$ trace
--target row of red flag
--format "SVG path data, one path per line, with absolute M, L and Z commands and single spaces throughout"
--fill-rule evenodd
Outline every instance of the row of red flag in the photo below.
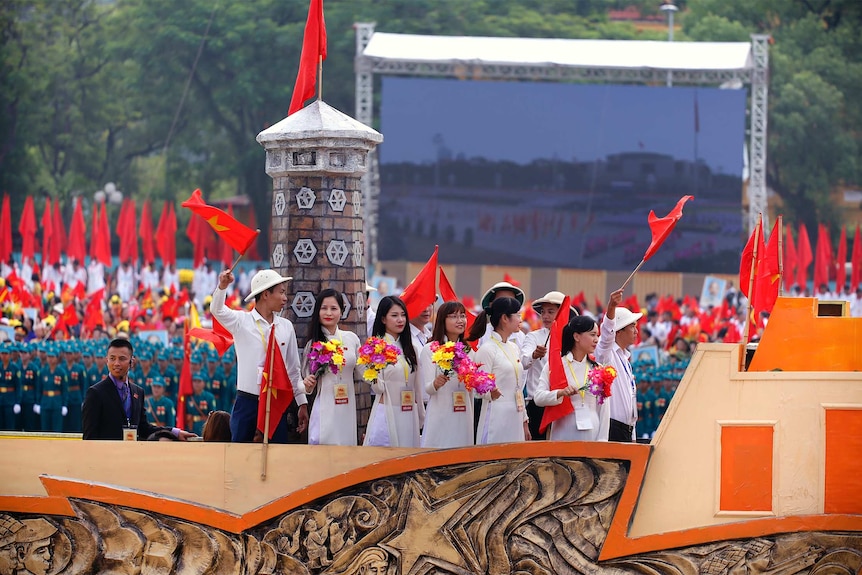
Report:
M 88 256 L 108 267 L 112 266 L 112 234 L 108 220 L 107 206 L 104 202 L 94 204 L 89 232 L 89 249 L 87 239 L 87 226 L 80 197 L 74 198 L 72 218 L 67 231 L 59 202 L 47 197 L 41 219 L 37 221 L 35 205 L 33 197 L 26 197 L 18 229 L 22 239 L 21 249 L 22 257 L 33 261 L 37 252 L 41 251 L 42 261 L 52 265 L 60 262 L 63 254 L 69 260 L 76 259 L 83 264 Z M 118 257 L 120 262 L 137 262 L 140 258 L 146 263 L 155 263 L 158 256 L 164 265 L 176 265 L 176 247 L 177 219 L 173 202 L 165 201 L 157 226 L 153 226 L 154 216 L 150 200 L 145 200 L 138 215 L 135 199 L 127 199 L 122 202 L 114 231 L 119 241 Z M 235 248 L 227 238 L 233 239 L 236 234 L 219 234 L 215 226 L 208 226 L 199 218 L 190 218 L 185 234 L 194 246 L 193 263 L 196 268 L 205 260 L 220 261 L 229 267 L 233 261 Z M 0 261 L 8 261 L 13 251 L 10 201 L 8 193 L 4 196 L 0 213 Z M 244 252 L 248 258 L 254 260 L 260 259 L 254 241 L 256 233 Z M 205 206 L 198 192 L 188 202 L 198 202 Z M 233 208 L 229 206 L 227 215 L 233 219 Z M 249 216 L 253 227 L 254 213 L 252 209 Z M 41 250 L 36 238 L 40 232 Z M 218 236 L 226 240 L 219 243 Z
M 838 292 L 847 284 L 846 270 L 847 256 L 847 226 L 842 226 L 836 251 L 833 251 L 829 229 L 823 224 L 818 224 L 818 230 L 816 248 L 812 252 L 812 246 L 805 223 L 800 223 L 797 234 L 797 240 L 794 244 L 790 223 L 786 225 L 783 243 L 783 277 L 785 290 L 790 291 L 794 283 L 804 290 L 808 279 L 808 267 L 813 263 L 813 281 L 815 292 L 821 285 L 828 285 L 833 278 Z M 859 224 L 857 223 L 851 255 L 851 275 L 849 284 L 851 291 L 857 288 L 862 280 L 862 237 Z

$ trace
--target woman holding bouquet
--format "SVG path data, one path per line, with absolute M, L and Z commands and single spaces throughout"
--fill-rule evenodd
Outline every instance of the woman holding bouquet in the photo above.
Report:
M 371 336 L 384 339 L 387 344 L 395 346 L 400 352 L 395 362 L 385 366 L 370 383 L 375 396 L 363 444 L 371 446 L 420 447 L 420 430 L 424 416 L 421 387 L 417 375 L 417 357 L 412 344 L 410 330 L 406 328 L 408 321 L 407 307 L 397 296 L 386 296 L 379 301 Z
M 599 339 L 598 327 L 594 319 L 586 316 L 576 316 L 563 328 L 561 340 L 562 365 L 568 385 L 562 389 L 550 390 L 549 364 L 543 368 L 534 397 L 536 405 L 547 407 L 561 404 L 567 396 L 574 407 L 574 411 L 553 422 L 548 435 L 548 440 L 565 441 L 608 441 L 610 411 L 608 402 L 600 403 L 602 387 L 596 388 L 598 396 L 593 393 L 589 376 L 590 370 L 600 366 L 589 356 L 596 350 Z
M 310 337 L 305 349 L 302 371 L 306 393 L 311 394 L 316 388 L 317 394 L 310 414 L 308 444 L 344 445 L 357 445 L 356 410 L 354 387 L 354 378 L 362 378 L 362 369 L 357 367 L 357 354 L 360 344 L 358 336 L 352 332 L 339 329 L 338 324 L 344 309 L 342 296 L 335 289 L 324 289 L 317 296 L 310 326 Z
M 473 396 L 459 380 L 456 369 L 459 359 L 467 357 L 470 348 L 464 339 L 467 319 L 465 306 L 458 301 L 443 303 L 438 310 L 431 339 L 421 352 L 419 362 L 419 379 L 429 396 L 421 446 L 442 448 L 474 445 L 473 410 Z
M 496 299 L 491 303 L 490 312 L 483 311 L 476 319 L 476 323 L 483 323 L 487 312 L 494 331 L 490 335 L 488 341 L 483 344 L 475 355 L 474 361 L 484 370 L 494 375 L 496 388 L 483 396 L 481 412 L 476 437 L 476 445 L 524 441 L 530 439 L 523 389 L 522 366 L 520 362 L 518 346 L 511 340 L 512 335 L 520 329 L 521 320 L 520 315 L 521 303 L 514 298 L 504 297 Z

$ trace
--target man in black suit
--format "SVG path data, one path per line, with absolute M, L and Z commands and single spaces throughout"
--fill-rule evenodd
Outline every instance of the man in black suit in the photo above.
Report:
M 145 414 L 143 389 L 128 380 L 128 373 L 133 364 L 133 346 L 129 340 L 118 338 L 110 342 L 106 356 L 109 376 L 88 389 L 82 408 L 83 440 L 122 440 L 127 432 L 136 437 L 137 440 L 144 440 L 157 431 L 166 429 L 182 440 L 197 436 L 177 428 L 162 428 L 149 424 Z

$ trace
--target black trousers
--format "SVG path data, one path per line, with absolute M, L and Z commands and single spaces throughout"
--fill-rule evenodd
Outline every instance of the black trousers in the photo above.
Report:
M 544 411 L 544 407 L 538 406 L 530 399 L 526 404 L 526 410 L 528 417 L 528 424 L 532 440 L 546 440 L 546 435 L 539 432 L 539 430 Z
M 609 434 L 609 441 L 620 442 L 633 442 L 632 437 L 633 427 L 623 423 L 614 419 L 610 419 Z

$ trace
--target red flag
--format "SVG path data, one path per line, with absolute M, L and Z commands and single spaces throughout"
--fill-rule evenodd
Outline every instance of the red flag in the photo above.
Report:
M 439 269 L 439 286 L 440 294 L 444 302 L 459 301 L 458 297 L 451 285 L 441 265 Z M 465 334 L 469 334 L 471 328 L 476 319 L 476 315 L 471 310 L 465 306 L 467 319 L 466 323 Z M 471 342 L 471 346 L 475 346 L 474 350 L 478 349 L 478 340 Z
M 193 267 L 198 268 L 202 263 L 205 257 L 205 248 L 199 234 L 199 228 L 203 226 L 203 222 L 198 218 L 192 215 L 189 220 L 186 230 L 186 236 L 191 241 L 193 248 Z
M 323 0 L 311 0 L 305 28 L 298 72 L 289 108 L 288 116 L 301 109 L 305 101 L 315 96 L 317 70 L 319 62 L 327 58 L 327 41 L 323 9 Z
M 58 200 L 54 202 L 54 212 L 53 223 L 52 240 L 50 248 L 52 263 L 60 261 L 61 253 L 67 244 L 67 238 L 60 208 L 60 202 Z
M 41 221 L 42 227 L 42 261 L 43 265 L 56 263 L 56 260 L 51 259 L 50 246 L 52 239 L 54 226 L 53 225 L 53 217 L 50 198 L 46 198 L 45 202 L 45 206 Z
M 435 301 L 436 297 L 436 275 L 438 264 L 438 250 L 439 246 L 435 246 L 435 249 L 431 257 L 417 275 L 405 289 L 400 296 L 407 307 L 408 318 L 414 318 Z
M 798 237 L 797 236 L 798 246 L 796 251 L 797 257 L 797 284 L 803 292 L 807 289 L 807 269 L 813 260 L 813 254 L 811 249 L 811 245 L 807 229 L 804 223 L 800 223 Z
M 177 427 L 184 430 L 186 425 L 185 418 L 185 408 L 186 398 L 194 393 L 192 385 L 191 362 L 191 342 L 189 334 L 189 322 L 188 318 L 185 322 L 183 343 L 184 357 L 180 375 L 178 388 L 177 415 Z
M 763 311 L 771 312 L 778 297 L 780 280 L 779 263 L 779 237 L 781 233 L 782 225 L 780 215 L 774 226 L 767 245 L 763 254 L 759 259 L 756 282 L 755 299 L 753 306 L 756 313 Z
M 12 254 L 12 226 L 10 200 L 8 193 L 4 193 L 2 203 L 2 209 L 0 209 L 0 261 L 7 263 Z
M 141 240 L 141 249 L 144 262 L 152 264 L 155 262 L 155 255 L 156 247 L 153 226 L 150 200 L 148 198 L 144 203 L 142 209 L 139 233 Z
M 673 230 L 677 222 L 682 216 L 682 209 L 684 204 L 689 200 L 693 199 L 693 196 L 688 195 L 681 198 L 671 212 L 666 216 L 662 218 L 657 218 L 653 210 L 651 210 L 648 217 L 648 221 L 652 236 L 651 242 L 642 259 L 646 261 L 652 257 Z
M 846 226 L 843 224 L 841 231 L 837 252 L 836 261 L 836 292 L 841 294 L 841 290 L 845 287 L 846 279 L 847 241 L 846 234 Z
M 552 391 L 566 388 L 568 385 L 562 361 L 561 348 L 562 331 L 568 320 L 568 314 L 563 312 L 569 308 L 570 297 L 566 296 L 561 305 L 560 310 L 551 327 L 550 339 L 548 353 L 549 381 L 549 387 Z M 574 408 L 569 397 L 565 395 L 559 405 L 545 407 L 540 427 L 540 433 L 544 433 L 551 423 L 574 412 Z
M 851 258 L 852 265 L 851 274 L 851 290 L 858 289 L 862 280 L 862 235 L 860 235 L 860 226 L 857 222 L 856 232 L 855 233 Z
M 504 276 L 503 281 L 507 282 L 514 286 L 519 287 L 520 287 L 520 282 L 519 282 L 513 278 L 510 274 L 504 272 Z
M 275 329 L 271 329 L 266 355 L 259 399 L 257 427 L 261 432 L 265 431 L 267 404 L 267 396 L 271 395 L 269 415 L 268 439 L 271 439 L 275 432 L 279 422 L 294 398 L 293 390 L 281 352 L 275 337 Z
M 196 189 L 188 200 L 180 204 L 203 218 L 218 235 L 239 253 L 244 254 L 260 233 L 245 226 L 218 208 L 206 204 L 202 199 L 200 190 Z
M 785 228 L 786 232 L 783 243 L 784 248 L 783 267 L 783 274 L 785 291 L 790 292 L 796 276 L 795 272 L 797 265 L 797 254 L 795 245 L 791 233 L 791 227 L 788 223 Z
M 814 262 L 813 279 L 815 291 L 820 289 L 821 285 L 828 285 L 829 279 L 829 270 L 831 267 L 831 240 L 829 237 L 827 227 L 823 224 L 818 224 L 818 236 Z
M 99 221 L 100 204 L 94 202 L 92 212 L 92 219 L 90 231 L 90 246 L 88 254 L 91 261 L 94 261 L 98 259 L 98 245 L 100 232 Z
M 219 257 L 218 259 L 224 264 L 225 268 L 230 268 L 233 262 L 233 248 L 226 242 L 222 242 Z M 233 206 L 229 204 L 227 214 L 230 218 L 234 218 Z
M 86 225 L 82 210 L 80 197 L 74 198 L 74 209 L 67 243 L 64 248 L 68 258 L 72 259 L 76 259 L 83 264 L 87 255 L 86 244 Z
M 88 331 L 92 331 L 95 327 L 100 326 L 104 327 L 105 324 L 101 307 L 101 303 L 104 298 L 105 288 L 101 288 L 101 289 L 89 295 L 90 299 L 85 309 L 85 315 L 84 326 Z
M 740 290 L 749 300 L 753 305 L 754 301 L 754 293 L 749 293 L 750 290 L 756 290 L 757 283 L 752 283 L 752 279 L 756 279 L 757 267 L 757 263 L 764 250 L 760 248 L 763 243 L 762 228 L 762 219 L 759 219 L 757 224 L 751 234 L 742 252 L 739 273 L 739 286 Z M 752 277 L 753 272 L 756 275 Z
M 231 333 L 222 326 L 214 316 L 212 319 L 213 329 L 197 328 L 193 328 L 189 331 L 189 335 L 212 343 L 220 358 L 228 348 L 232 345 L 234 341 Z
M 32 196 L 27 196 L 18 229 L 22 237 L 22 258 L 27 258 L 31 260 L 35 257 L 35 234 L 37 230 L 34 204 Z
M 253 261 L 262 259 L 261 258 L 258 251 L 258 242 L 254 241 L 250 246 L 246 254 L 246 258 Z M 249 225 L 253 229 L 257 229 L 256 219 L 254 207 L 250 206 L 248 219 Z
M 128 252 L 128 259 L 132 261 L 133 265 L 137 263 L 138 259 L 138 234 L 136 210 L 136 203 L 134 199 L 129 199 L 126 216 L 126 225 L 123 230 L 123 234 L 120 238 L 121 242 L 126 244 Z
M 176 265 L 176 240 L 177 224 L 175 210 L 173 202 L 168 205 L 169 212 L 166 224 L 164 235 L 159 237 L 164 240 L 167 253 L 167 258 L 165 263 Z
M 128 248 L 123 240 L 124 236 L 124 228 L 128 225 L 127 220 L 128 207 L 129 207 L 128 199 L 123 199 L 117 220 L 115 231 L 119 239 L 119 247 L 118 256 L 121 263 L 123 263 L 129 259 Z
M 105 266 L 109 268 L 113 265 L 110 230 L 107 217 L 107 205 L 103 202 L 101 206 L 99 226 L 99 237 L 97 245 L 97 259 Z

